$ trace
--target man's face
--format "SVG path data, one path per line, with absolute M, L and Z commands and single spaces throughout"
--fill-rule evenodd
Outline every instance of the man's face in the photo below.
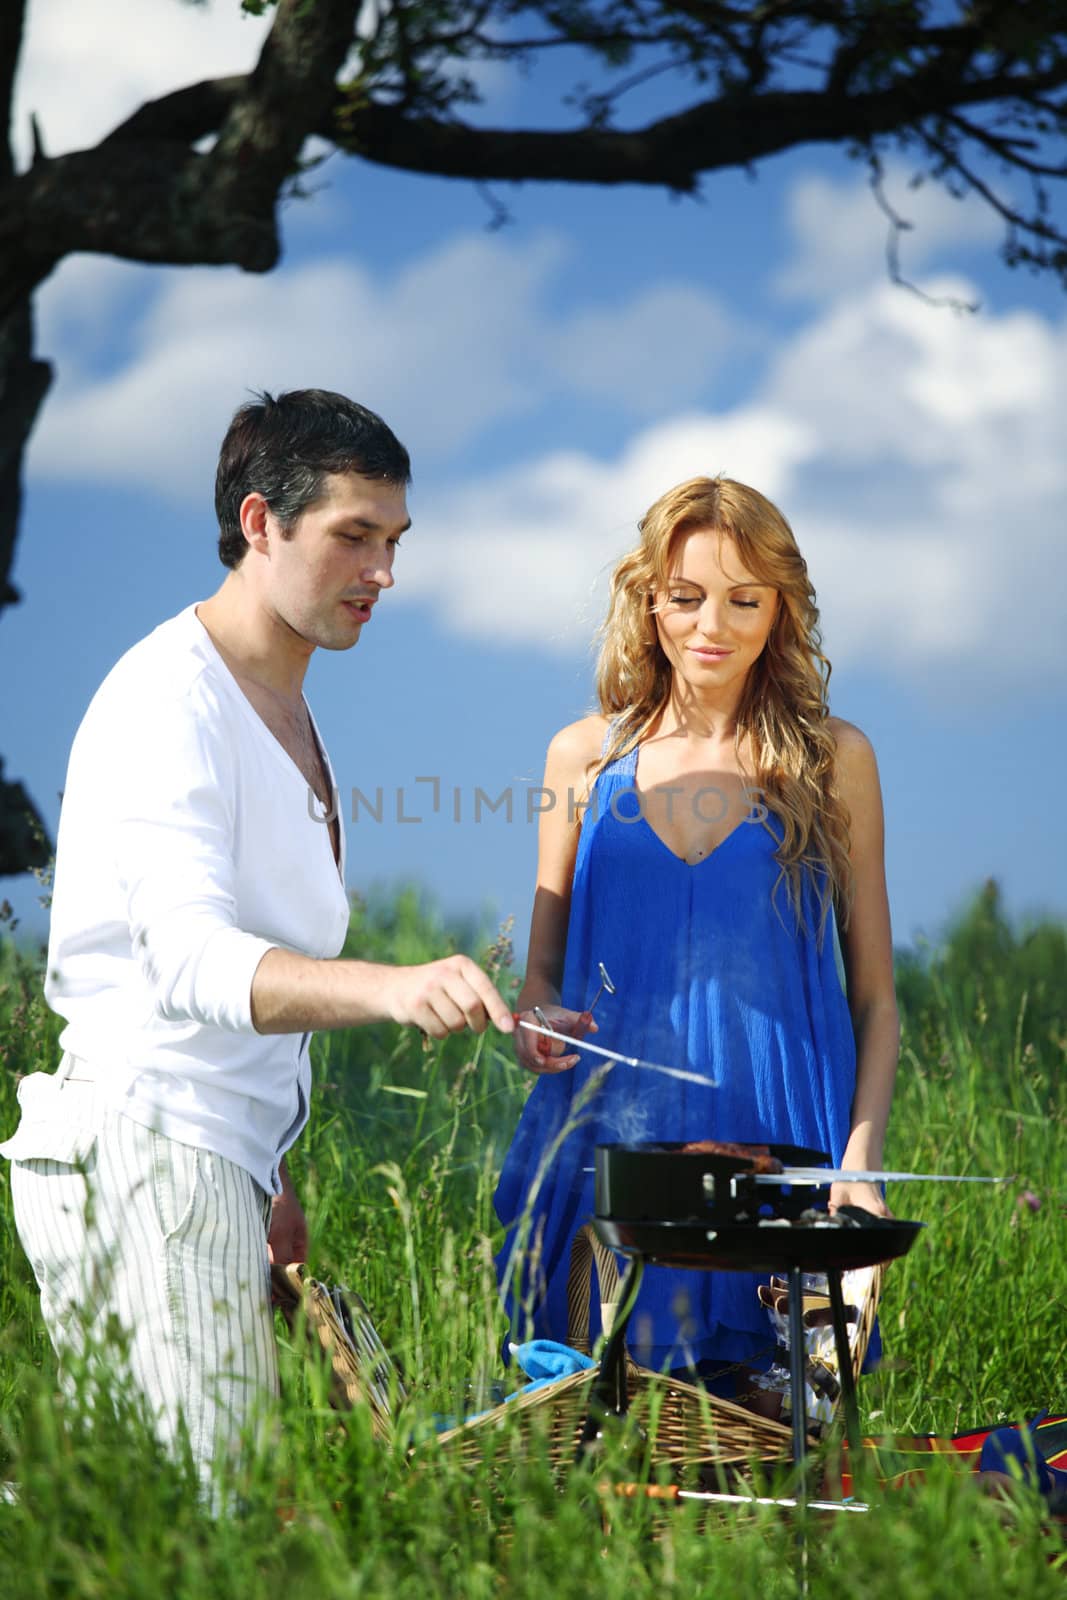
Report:
M 352 472 L 327 477 L 323 497 L 303 512 L 286 538 L 273 514 L 266 510 L 266 566 L 262 566 L 264 601 L 277 618 L 311 647 L 346 650 L 357 642 L 381 591 L 394 585 L 392 570 L 399 537 L 410 526 L 404 488 Z

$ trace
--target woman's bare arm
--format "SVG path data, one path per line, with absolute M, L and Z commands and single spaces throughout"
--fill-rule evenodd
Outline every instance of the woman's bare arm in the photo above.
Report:
M 878 1169 L 883 1165 L 884 1147 L 899 1053 L 899 1020 L 894 983 L 891 929 L 885 878 L 883 805 L 875 753 L 866 737 L 853 725 L 835 720 L 838 786 L 849 812 L 854 893 L 849 921 L 842 933 L 842 951 L 846 974 L 848 1000 L 856 1043 L 857 1067 L 849 1137 L 842 1164 L 854 1170 Z M 880 1213 L 887 1210 L 878 1190 L 871 1186 L 855 1186 L 846 1194 L 846 1186 L 837 1185 L 831 1204 L 855 1203 Z
M 547 754 L 543 786 L 555 803 L 541 814 L 539 826 L 538 865 L 525 979 L 517 1004 L 520 1013 L 539 1005 L 566 1032 L 579 1035 L 596 1025 L 579 1021 L 583 1014 L 564 1011 L 559 1005 L 564 966 L 571 891 L 580 830 L 577 806 L 585 791 L 587 774 L 599 757 L 607 725 L 604 717 L 590 716 L 566 727 L 553 738 Z M 520 1028 L 515 1042 L 519 1061 L 531 1071 L 564 1070 L 576 1064 L 578 1056 L 562 1053 L 565 1047 L 552 1040 L 550 1053 L 538 1048 L 538 1037 Z

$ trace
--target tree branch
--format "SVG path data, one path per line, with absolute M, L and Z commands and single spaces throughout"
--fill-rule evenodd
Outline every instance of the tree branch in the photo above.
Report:
M 1064 86 L 1067 63 L 1024 76 L 1012 66 L 994 77 L 968 79 L 960 29 L 953 35 L 951 60 L 941 53 L 906 81 L 868 92 L 834 95 L 815 90 L 778 90 L 720 95 L 630 132 L 589 126 L 568 131 L 477 129 L 441 116 L 422 116 L 369 99 L 365 88 L 336 90 L 334 80 L 350 44 L 356 0 L 280 0 L 278 15 L 253 74 L 196 83 L 144 106 L 93 149 L 39 162 L 31 171 L 0 186 L 0 311 L 18 302 L 67 252 L 94 251 L 147 262 L 178 264 L 234 264 L 251 271 L 269 271 L 279 256 L 274 206 L 281 186 L 297 165 L 301 144 L 311 130 L 377 164 L 476 181 L 536 179 L 603 184 L 638 183 L 692 192 L 701 173 L 745 164 L 803 143 L 872 142 L 885 133 L 907 133 L 923 141 L 922 118 L 1004 100 L 1030 102 Z M 1008 140 L 959 120 L 968 135 L 1004 155 Z M 215 150 L 200 156 L 191 147 L 196 140 L 218 130 Z M 1034 165 L 1018 150 L 1007 157 L 1023 168 Z M 721 24 L 727 8 L 707 7 Z M 685 0 L 689 15 L 705 9 Z M 5 18 L 10 45 L 12 13 Z
M 191 145 L 203 138 L 218 131 L 246 86 L 246 74 L 203 81 L 182 88 L 143 105 L 106 137 L 101 148 L 122 142 L 177 142 Z
M 632 131 L 586 128 L 564 131 L 485 129 L 435 117 L 413 117 L 396 108 L 360 99 L 338 109 L 316 131 L 348 152 L 381 165 L 449 177 L 496 181 L 548 180 L 608 184 L 639 183 L 692 191 L 700 173 L 749 163 L 804 143 L 868 142 L 888 133 L 910 132 L 918 137 L 923 118 L 944 114 L 946 87 L 931 74 L 893 88 L 833 98 L 819 91 L 768 90 L 749 98 L 714 97 Z M 952 104 L 977 105 L 1054 89 L 1067 80 L 1067 62 L 1024 83 L 1016 74 L 958 84 Z
M 277 16 L 251 74 L 196 84 L 143 107 L 94 149 L 45 160 L 0 188 L 0 315 L 20 303 L 68 253 L 88 251 L 159 264 L 233 264 L 250 271 L 269 271 L 280 255 L 275 210 L 279 190 L 298 164 L 300 150 L 313 124 L 329 115 L 337 77 L 350 48 L 356 0 L 279 0 Z M 218 130 L 214 150 L 200 155 L 190 146 L 194 140 Z
M 886 260 L 890 281 L 897 286 L 906 290 L 932 307 L 952 309 L 958 313 L 976 313 L 980 308 L 980 302 L 964 301 L 956 297 L 932 296 L 903 275 L 900 259 L 900 242 L 903 235 L 914 228 L 914 224 L 900 215 L 889 201 L 884 189 L 884 174 L 881 162 L 875 155 L 870 162 L 870 186 L 876 202 L 889 224 L 886 246 Z
M 997 213 L 1008 226 L 1009 236 L 1018 231 L 1028 233 L 1048 244 L 1062 246 L 1067 245 L 1064 233 L 1038 215 L 1027 216 L 1004 199 L 968 165 L 958 151 L 953 149 L 943 141 L 931 136 L 928 141 L 930 147 L 939 157 L 945 170 L 954 172 Z
M 278 0 L 276 17 L 255 68 L 230 106 L 214 148 L 192 172 L 194 194 L 209 207 L 228 204 L 246 208 L 273 228 L 273 208 L 281 186 L 297 167 L 299 154 L 310 128 L 334 101 L 336 80 L 351 47 L 358 0 Z
M 1015 167 L 1034 177 L 1060 179 L 1067 178 L 1067 163 L 1050 164 L 1037 161 L 1026 154 L 1026 150 L 1039 147 L 1037 140 L 1025 140 L 998 135 L 958 113 L 948 112 L 943 120 L 967 138 L 982 145 L 1004 164 Z
M 247 206 L 228 208 L 204 200 L 193 173 L 206 160 L 179 143 L 129 143 L 69 154 L 41 162 L 0 191 L 0 317 L 40 285 L 63 256 L 77 252 L 109 254 L 146 263 L 185 265 L 235 264 L 251 271 L 268 271 L 279 254 L 273 211 L 265 216 Z

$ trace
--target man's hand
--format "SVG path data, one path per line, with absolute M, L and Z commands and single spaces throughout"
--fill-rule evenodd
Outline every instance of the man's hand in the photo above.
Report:
M 388 1021 L 417 1026 L 436 1039 L 468 1027 L 481 1034 L 491 1023 L 506 1034 L 515 1029 L 510 1007 L 481 968 L 467 956 L 458 955 L 417 966 L 396 966 L 345 959 L 316 959 L 276 947 L 265 952 L 252 980 L 252 1022 L 261 1034 L 308 1032 Z
M 425 1034 L 438 1039 L 465 1028 L 480 1034 L 492 1023 L 504 1032 L 513 1032 L 514 1026 L 511 1011 L 489 978 L 472 959 L 464 955 L 454 955 L 443 959 L 417 966 L 385 969 L 384 995 L 390 1017 L 396 1022 L 418 1026 Z
M 283 1162 L 281 1170 L 283 1193 L 273 1198 L 271 1222 L 268 1237 L 268 1254 L 271 1262 L 282 1266 L 306 1261 L 309 1243 L 307 1220 Z

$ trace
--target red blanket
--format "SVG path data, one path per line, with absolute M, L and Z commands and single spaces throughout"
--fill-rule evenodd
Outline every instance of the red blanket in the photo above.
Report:
M 864 1450 L 874 1453 L 879 1479 L 883 1484 L 895 1486 L 914 1481 L 924 1470 L 923 1457 L 933 1454 L 956 1454 L 968 1459 L 973 1468 L 977 1468 L 983 1445 L 991 1433 L 1005 1424 L 994 1424 L 948 1437 L 932 1435 L 863 1440 Z M 1050 1416 L 1037 1423 L 1033 1441 L 1050 1467 L 1067 1471 L 1067 1416 Z M 847 1446 L 843 1446 L 839 1493 L 847 1497 L 853 1492 Z M 1017 1430 L 1029 1426 L 1023 1423 L 1013 1425 Z

